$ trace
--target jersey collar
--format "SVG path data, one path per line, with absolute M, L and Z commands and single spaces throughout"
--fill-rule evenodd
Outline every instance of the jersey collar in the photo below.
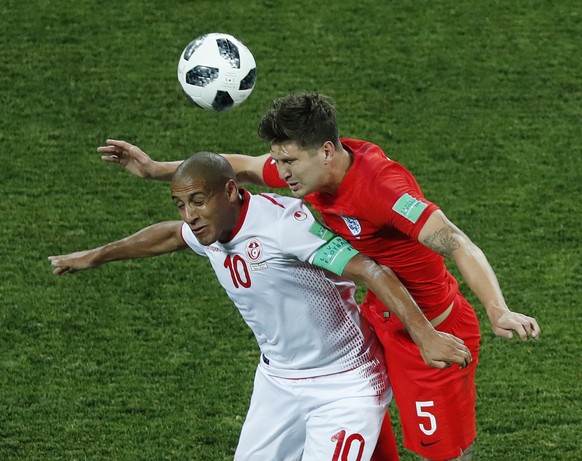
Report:
M 239 192 L 243 200 L 241 213 L 238 220 L 237 224 L 229 236 L 226 242 L 230 242 L 234 238 L 241 228 L 244 223 L 248 209 L 250 201 L 251 196 L 250 192 L 245 189 L 239 188 Z

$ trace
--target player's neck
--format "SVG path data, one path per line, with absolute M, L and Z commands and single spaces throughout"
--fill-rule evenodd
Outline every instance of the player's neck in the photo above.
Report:
M 342 146 L 342 148 L 336 151 L 334 157 L 333 166 L 330 172 L 329 179 L 325 188 L 322 188 L 322 192 L 332 195 L 335 195 L 353 163 L 353 154 L 352 154 Z
M 233 201 L 230 205 L 232 211 L 230 214 L 230 226 L 223 232 L 222 238 L 218 239 L 219 242 L 224 244 L 232 240 L 239 230 L 242 225 L 244 218 L 243 213 L 245 209 L 245 201 L 247 198 L 243 189 L 238 189 L 238 193 L 235 201 Z

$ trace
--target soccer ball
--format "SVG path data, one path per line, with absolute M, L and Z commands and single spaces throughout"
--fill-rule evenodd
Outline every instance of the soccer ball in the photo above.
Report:
M 185 94 L 194 104 L 204 109 L 219 111 L 226 111 L 240 104 L 251 94 L 256 82 L 256 65 L 253 55 L 247 47 L 233 36 L 222 33 L 209 33 L 195 39 L 183 50 L 178 65 L 178 79 Z

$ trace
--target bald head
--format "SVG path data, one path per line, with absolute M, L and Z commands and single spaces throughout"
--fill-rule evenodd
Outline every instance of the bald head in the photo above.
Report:
M 214 192 L 225 189 L 224 187 L 229 180 L 236 180 L 235 173 L 228 161 L 218 154 L 211 152 L 200 152 L 194 154 L 185 160 L 176 170 L 173 176 L 172 183 L 196 180 L 198 180 L 205 184 L 206 192 Z

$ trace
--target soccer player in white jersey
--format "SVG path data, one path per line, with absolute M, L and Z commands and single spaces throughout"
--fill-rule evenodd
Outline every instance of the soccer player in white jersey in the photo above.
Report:
M 345 459 L 364 461 L 371 457 L 391 393 L 379 344 L 365 320 L 360 316 L 354 297 L 355 286 L 340 274 L 363 283 L 374 292 L 402 318 L 429 364 L 442 368 L 453 362 L 467 367 L 471 359 L 468 349 L 455 337 L 435 331 L 392 272 L 360 254 L 344 240 L 319 224 L 300 200 L 270 194 L 253 195 L 237 186 L 233 169 L 223 157 L 212 153 L 201 153 L 188 158 L 177 170 L 172 183 L 172 196 L 183 220 L 155 224 L 129 237 L 92 250 L 50 257 L 56 276 L 96 267 L 111 261 L 153 256 L 188 248 L 209 259 L 220 282 L 255 335 L 261 351 L 250 406 L 235 455 L 235 461 L 331 461 Z

